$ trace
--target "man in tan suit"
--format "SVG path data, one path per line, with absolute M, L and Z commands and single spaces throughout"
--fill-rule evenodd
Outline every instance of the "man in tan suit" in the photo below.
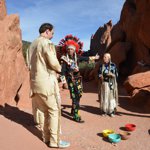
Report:
M 32 43 L 29 50 L 29 60 L 28 65 L 30 69 L 30 81 L 32 93 L 32 100 L 36 106 L 40 111 L 44 113 L 44 127 L 42 131 L 43 135 L 43 141 L 51 147 L 65 148 L 70 146 L 70 143 L 64 141 L 60 141 L 59 137 L 60 131 L 60 106 L 61 106 L 59 90 L 57 78 L 56 74 L 61 72 L 61 67 L 57 59 L 55 52 L 54 46 L 51 42 L 50 39 L 52 39 L 54 32 L 53 27 L 54 26 L 48 23 L 43 23 L 39 29 L 40 36 L 35 40 Z

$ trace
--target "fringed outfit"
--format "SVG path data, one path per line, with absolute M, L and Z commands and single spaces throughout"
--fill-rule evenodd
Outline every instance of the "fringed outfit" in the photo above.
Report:
M 81 118 L 80 113 L 79 115 L 80 99 L 82 95 L 83 90 L 82 85 L 82 79 L 79 72 L 80 71 L 75 71 L 76 68 L 78 70 L 77 59 L 76 52 L 73 57 L 72 57 L 67 54 L 65 55 L 67 56 L 62 56 L 61 61 L 62 59 L 62 73 L 61 75 L 66 77 L 67 82 L 70 93 L 70 96 L 72 100 L 72 108 L 71 112 L 73 116 L 73 119 L 78 122 L 80 122 Z
M 116 108 L 118 104 L 118 93 L 117 82 L 116 80 L 118 76 L 116 65 L 114 63 L 110 62 L 109 64 L 104 64 L 100 65 L 99 72 L 99 78 L 101 78 L 99 86 L 99 92 L 100 106 L 101 110 L 104 114 L 108 114 L 110 115 L 115 113 Z

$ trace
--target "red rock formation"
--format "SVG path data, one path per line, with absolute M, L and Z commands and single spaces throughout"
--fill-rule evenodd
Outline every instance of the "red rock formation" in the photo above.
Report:
M 111 42 L 111 32 L 113 25 L 112 26 L 112 22 L 111 20 L 105 24 L 104 25 L 103 27 L 99 27 L 95 34 L 91 36 L 90 50 L 86 52 L 83 53 L 82 56 L 93 56 L 97 54 L 98 53 L 102 59 L 103 54 L 107 51 L 106 50 L 109 46 Z M 95 79 L 97 82 L 97 74 L 100 63 L 101 60 L 100 60 L 95 67 L 94 70 L 88 68 L 87 67 L 84 71 L 82 75 L 84 77 L 82 78 L 86 80 L 86 81 Z
M 7 14 L 5 2 L 5 0 L 0 0 L 0 20 L 3 20 L 4 18 Z
M 148 113 L 149 111 L 150 113 L 150 71 L 146 71 L 148 72 L 140 73 L 129 76 L 125 83 L 125 87 L 126 87 L 128 93 L 131 95 L 133 103 L 138 105 L 141 106 L 143 105 Z
M 122 42 L 130 42 L 132 47 L 126 60 L 124 61 L 129 61 L 131 66 L 131 70 L 135 70 L 134 69 L 139 61 L 142 61 L 147 64 L 150 64 L 150 27 L 149 29 L 150 21 L 150 8 L 149 10 L 150 5 L 150 1 L 148 0 L 143 0 L 142 2 L 138 0 L 126 0 L 126 1 L 123 7 L 120 20 L 118 24 L 119 28 L 117 29 L 121 29 L 125 34 L 126 39 Z M 141 72 L 143 70 L 142 68 Z M 132 54 L 132 58 L 131 56 Z
M 111 31 L 111 40 L 112 40 L 109 46 L 106 50 L 107 52 L 111 53 L 112 59 L 112 60 L 117 66 L 120 74 L 118 75 L 125 75 L 126 78 L 128 75 L 135 74 L 135 76 L 131 76 L 126 82 L 126 86 L 127 90 L 131 94 L 132 98 L 135 102 L 139 103 L 139 105 L 142 101 L 144 105 L 149 107 L 150 109 L 150 98 L 147 98 L 148 93 L 150 93 L 150 75 L 149 77 L 150 72 L 146 72 L 150 70 L 150 0 L 126 0 L 123 7 L 120 18 L 119 22 L 115 25 L 114 25 L 112 30 Z M 98 32 L 99 30 L 96 32 L 96 36 L 99 37 L 100 36 L 100 32 Z M 93 74 L 97 74 L 97 72 L 95 71 L 98 67 L 97 64 L 95 70 L 94 69 Z M 96 43 L 100 42 L 99 41 L 98 37 L 97 39 L 95 37 Z M 144 74 L 137 74 L 136 76 L 136 73 L 142 73 L 140 72 L 144 72 L 146 73 Z M 139 83 L 140 85 L 137 84 Z
M 111 47 L 109 47 L 109 51 L 112 55 L 112 58 L 115 63 L 117 63 L 120 73 L 124 74 L 124 72 L 127 72 L 126 76 L 129 75 L 134 74 L 136 75 L 129 76 L 128 80 L 125 82 L 125 86 L 127 90 L 130 94 L 134 103 L 146 105 L 144 106 L 147 110 L 148 106 L 150 109 L 150 72 L 147 70 L 150 70 L 150 16 L 150 0 L 126 0 L 123 7 L 121 14 L 120 20 L 112 31 L 112 40 Z M 126 42 L 130 43 L 130 49 L 117 46 L 119 42 L 126 43 Z M 117 59 L 117 57 L 120 58 L 120 60 Z M 139 73 L 141 72 L 146 72 L 144 73 Z M 117 52 L 117 56 L 116 55 Z
M 103 55 L 103 54 L 111 42 L 111 34 L 110 36 L 112 28 L 113 24 L 112 26 L 112 22 L 111 19 L 108 23 L 104 24 L 104 26 L 103 27 L 99 27 L 99 28 L 96 32 L 91 38 L 90 49 L 92 51 L 97 51 L 95 52 L 101 54 L 99 55 Z
M 136 71 L 141 72 L 149 70 L 149 68 L 144 66 L 140 67 L 137 66 L 139 66 L 138 62 L 140 61 L 144 62 L 144 64 L 150 65 L 150 27 L 149 29 L 150 21 L 150 0 L 143 0 L 142 2 L 139 0 L 127 0 L 124 4 L 119 22 L 115 25 L 114 25 L 112 30 L 111 31 L 111 42 L 105 51 L 109 52 L 111 53 L 113 62 L 117 64 L 120 74 L 127 76 L 131 74 L 136 73 Z M 91 41 L 91 47 L 96 49 L 97 50 L 96 46 L 100 48 L 100 38 L 102 33 L 100 32 L 100 28 L 99 28 Z M 130 45 L 130 47 L 128 46 L 126 45 Z
M 19 100 L 19 95 L 16 94 L 21 91 L 22 87 L 27 86 L 29 87 L 29 83 L 28 85 L 24 85 L 24 82 L 28 74 L 28 73 L 24 60 L 22 52 L 22 44 L 21 31 L 19 27 L 19 19 L 18 15 L 9 15 L 9 17 L 6 13 L 5 1 L 1 0 L 0 3 L 0 12 L 4 12 L 0 14 L 0 84 L 0 105 L 2 105 L 5 103 L 11 104 L 15 104 L 15 100 L 20 102 L 18 104 L 24 103 L 23 101 Z M 24 91 L 25 94 L 27 99 L 29 99 L 28 93 L 29 89 L 30 88 L 26 88 L 26 91 Z M 30 103 L 29 101 L 26 103 Z

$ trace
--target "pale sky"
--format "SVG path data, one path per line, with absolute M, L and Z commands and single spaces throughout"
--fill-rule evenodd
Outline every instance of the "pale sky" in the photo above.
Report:
M 20 18 L 20 25 L 22 32 L 22 39 L 31 42 L 40 35 L 38 32 L 39 28 L 42 23 L 48 22 L 54 25 L 55 34 L 53 40 L 54 44 L 58 44 L 60 40 L 66 36 L 67 34 L 71 34 L 78 37 L 84 44 L 83 50 L 88 50 L 90 45 L 90 38 L 92 34 L 94 34 L 99 27 L 102 26 L 110 20 L 115 24 L 119 21 L 121 10 L 125 1 L 126 0 L 6 0 L 7 10 L 7 14 L 19 14 Z

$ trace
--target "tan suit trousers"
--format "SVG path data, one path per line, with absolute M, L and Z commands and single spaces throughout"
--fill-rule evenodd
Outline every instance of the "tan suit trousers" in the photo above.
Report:
M 60 107 L 59 109 L 58 104 L 55 96 L 53 95 L 46 96 L 41 94 L 35 93 L 32 99 L 37 107 L 38 107 L 38 109 L 44 113 L 44 127 L 42 132 L 43 136 L 44 143 L 50 141 L 50 146 L 58 146 L 59 144 L 60 125 Z
M 37 103 L 35 99 L 36 98 L 32 99 L 32 112 L 34 120 L 34 123 L 40 127 L 40 130 L 43 130 L 44 124 L 44 113 L 41 111 L 39 109 L 37 105 Z

